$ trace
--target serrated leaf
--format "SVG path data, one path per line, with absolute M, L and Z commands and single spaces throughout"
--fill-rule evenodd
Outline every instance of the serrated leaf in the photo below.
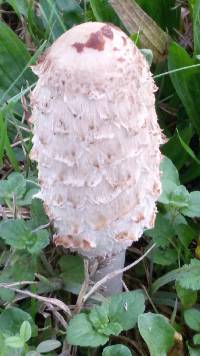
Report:
M 8 199 L 12 201 L 13 197 L 14 194 L 17 200 L 22 198 L 25 192 L 26 188 L 26 181 L 23 176 L 22 174 L 15 172 L 17 173 L 12 173 L 8 176 L 7 180 L 4 180 L 0 181 L 0 200 L 6 201 L 4 200 Z
M 40 230 L 36 232 L 32 232 L 29 227 L 27 223 L 22 219 L 18 219 L 14 220 L 10 219 L 11 220 L 5 220 L 0 223 L 0 237 L 4 239 L 6 243 L 15 248 L 21 250 L 26 250 L 33 254 L 39 253 L 42 249 L 48 245 L 49 241 L 49 235 L 47 230 Z
M 176 291 L 179 298 L 184 308 L 188 308 L 195 304 L 197 300 L 197 292 L 195 291 L 189 290 L 191 289 L 186 289 L 181 286 L 179 282 L 176 282 Z
M 71 320 L 67 329 L 67 340 L 70 345 L 77 345 L 85 347 L 87 346 L 92 347 L 96 347 L 102 345 L 103 345 L 107 342 L 109 338 L 106 336 L 97 332 L 93 327 L 87 315 L 83 313 L 77 315 L 71 319 Z
M 200 311 L 198 309 L 193 308 L 185 310 L 184 314 L 184 318 L 186 323 L 189 328 L 198 332 L 200 332 Z
M 20 336 L 21 338 L 24 342 L 25 343 L 30 339 L 32 334 L 31 327 L 30 323 L 28 321 L 24 321 L 21 326 L 20 329 Z
M 143 314 L 139 316 L 138 321 L 138 325 L 139 331 L 141 335 L 145 341 L 148 347 L 151 356 L 165 356 L 174 343 L 174 339 L 175 329 L 171 326 L 169 322 L 164 316 L 158 314 L 146 313 L 148 314 Z
M 175 234 L 175 232 L 170 220 L 169 219 L 167 215 L 164 215 L 160 213 L 158 213 L 156 217 L 156 219 L 155 224 L 153 229 L 150 229 L 145 231 L 145 235 L 152 237 L 157 246 L 164 247 L 168 246 L 169 244 L 169 239 L 171 239 Z
M 182 209 L 181 208 L 181 213 L 185 215 L 185 216 L 192 217 L 199 217 L 200 215 L 200 191 L 194 191 L 190 193 L 189 198 L 188 206 Z
M 197 233 L 186 221 L 186 224 L 179 224 L 175 225 L 175 230 L 181 243 L 182 243 L 185 248 L 188 248 L 189 245 L 192 241 L 194 239 L 197 237 Z
M 57 340 L 47 340 L 42 342 L 37 346 L 36 351 L 42 353 L 46 353 L 54 350 L 60 347 L 61 346 L 61 342 Z
M 198 290 L 200 290 L 200 261 L 196 259 L 193 259 L 189 265 L 184 265 L 181 269 L 180 273 L 177 278 L 177 279 L 181 285 L 183 287 L 187 289 Z
M 123 345 L 117 344 L 115 345 L 109 346 L 105 348 L 104 349 L 102 355 L 103 356 L 130 356 L 132 355 L 130 350 L 125 346 Z

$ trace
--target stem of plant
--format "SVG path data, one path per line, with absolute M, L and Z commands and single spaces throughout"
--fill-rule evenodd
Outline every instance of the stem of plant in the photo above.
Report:
M 99 266 L 96 272 L 93 277 L 93 281 L 96 283 L 97 282 L 106 276 L 110 273 L 115 271 L 118 270 L 123 269 L 125 261 L 125 250 L 114 256 L 108 261 L 104 264 Z M 110 296 L 114 294 L 121 293 L 123 288 L 122 278 L 123 274 L 124 273 L 121 273 L 104 284 L 102 292 L 102 294 L 106 297 Z

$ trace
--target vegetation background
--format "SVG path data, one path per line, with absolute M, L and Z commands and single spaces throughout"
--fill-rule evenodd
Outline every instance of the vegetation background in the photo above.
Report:
M 200 356 L 200 307 L 199 303 L 200 277 L 200 141 L 200 0 L 111 0 L 84 0 L 0 0 L 0 164 L 1 168 L 0 201 L 0 356 L 79 355 L 128 356 L 133 355 L 172 356 L 181 355 Z M 31 137 L 29 95 L 37 80 L 30 70 L 30 66 L 55 39 L 72 26 L 87 21 L 111 22 L 125 30 L 145 55 L 159 89 L 156 95 L 156 105 L 159 122 L 168 141 L 160 148 L 165 157 L 162 162 L 162 193 L 158 202 L 158 213 L 154 229 L 145 231 L 143 238 L 127 250 L 126 266 L 135 261 L 135 266 L 124 274 L 124 293 L 104 300 L 100 288 L 87 299 L 83 293 L 92 288 L 87 279 L 87 263 L 81 258 L 53 245 L 51 241 L 52 229 L 45 214 L 40 200 L 33 197 L 39 188 L 37 180 L 37 167 L 30 161 Z

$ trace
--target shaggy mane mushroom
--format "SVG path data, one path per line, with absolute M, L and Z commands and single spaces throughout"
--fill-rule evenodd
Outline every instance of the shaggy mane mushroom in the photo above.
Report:
M 91 22 L 74 27 L 62 35 L 41 57 L 37 64 L 31 68 L 39 78 L 31 97 L 32 107 L 32 121 L 34 125 L 33 147 L 30 158 L 37 160 L 41 190 L 39 196 L 44 202 L 45 209 L 55 228 L 54 242 L 79 253 L 91 259 L 97 259 L 102 264 L 94 278 L 98 279 L 108 272 L 123 265 L 126 248 L 139 239 L 146 228 L 153 228 L 156 214 L 155 202 L 160 194 L 160 175 L 159 168 L 161 157 L 159 147 L 162 142 L 161 131 L 157 122 L 154 93 L 156 89 L 146 60 L 128 36 L 118 28 L 110 24 Z M 121 290 L 119 279 L 107 286 L 107 295 Z

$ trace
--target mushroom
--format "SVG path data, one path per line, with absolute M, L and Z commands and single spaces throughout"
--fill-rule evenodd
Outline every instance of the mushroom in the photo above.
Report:
M 111 24 L 88 22 L 74 27 L 63 34 L 41 57 L 36 65 L 31 68 L 39 78 L 37 84 L 31 95 L 33 134 L 33 147 L 30 157 L 38 162 L 39 181 L 41 188 L 39 196 L 44 202 L 45 210 L 55 228 L 54 242 L 79 253 L 91 260 L 98 260 L 100 267 L 93 279 L 97 280 L 112 270 L 123 266 L 126 248 L 139 239 L 146 228 L 153 228 L 156 214 L 156 201 L 160 193 L 161 188 L 159 167 L 161 159 L 159 147 L 162 142 L 162 134 L 157 121 L 154 93 L 156 89 L 147 61 L 128 36 L 118 28 Z M 106 295 L 121 291 L 122 283 L 118 279 L 107 286 Z

